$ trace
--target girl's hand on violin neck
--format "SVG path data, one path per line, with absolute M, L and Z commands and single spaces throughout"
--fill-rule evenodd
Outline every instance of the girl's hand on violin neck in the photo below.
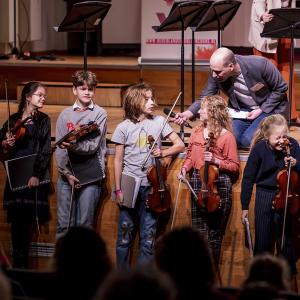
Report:
M 62 142 L 59 146 L 59 148 L 64 149 L 68 149 L 73 145 L 70 143 L 66 142 Z
M 204 151 L 204 161 L 213 163 L 214 164 L 219 165 L 220 161 L 220 160 L 214 157 L 213 153 L 208 151 Z
M 245 222 L 245 218 L 249 219 L 248 218 L 248 210 L 242 210 L 242 213 L 241 220 L 244 225 Z
M 31 188 L 38 187 L 39 185 L 39 178 L 33 176 L 29 179 L 28 183 L 28 187 Z
M 292 167 L 296 165 L 297 161 L 296 159 L 291 156 L 287 157 L 284 158 L 285 166 L 288 167 L 289 163 L 290 163 Z
M 186 177 L 186 169 L 184 168 L 182 168 L 180 172 L 179 172 L 177 176 L 178 180 L 184 180 Z
M 78 179 L 74 176 L 70 174 L 67 174 L 66 177 L 70 186 L 77 188 L 81 187 L 80 186 L 80 183 L 79 179 Z
M 2 147 L 5 149 L 9 148 L 14 146 L 15 142 L 15 136 L 9 133 L 6 133 L 6 139 L 2 141 Z

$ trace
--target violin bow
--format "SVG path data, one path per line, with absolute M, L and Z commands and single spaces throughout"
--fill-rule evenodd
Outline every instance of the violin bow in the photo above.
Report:
M 70 200 L 69 211 L 68 224 L 67 229 L 69 230 L 71 225 L 72 213 L 73 209 L 74 195 L 74 189 L 75 189 L 74 185 L 72 185 L 71 190 L 71 195 Z
M 170 229 L 172 230 L 174 225 L 175 218 L 177 211 L 178 203 L 180 188 L 182 181 L 182 179 L 179 179 L 179 183 L 176 197 L 175 205 L 172 218 L 171 227 Z
M 248 218 L 244 218 L 243 222 L 245 230 L 246 238 L 246 246 L 249 250 L 250 258 L 253 258 L 253 253 L 254 247 L 253 249 L 253 244 L 250 228 L 249 222 Z
M 146 157 L 145 158 L 142 164 L 141 169 L 144 170 L 145 168 L 145 166 L 156 144 L 158 140 L 159 139 L 161 134 L 169 119 L 177 103 L 182 93 L 183 92 L 179 92 L 179 93 L 169 113 L 166 118 L 160 131 L 152 145 L 149 152 L 148 152 Z
M 197 194 L 196 193 L 192 187 L 191 186 L 189 182 L 186 178 L 183 178 L 184 183 L 186 183 L 188 187 L 196 199 L 198 198 Z
M 5 88 L 5 92 L 7 105 L 8 119 L 7 123 L 8 127 L 8 132 L 10 132 L 10 103 L 8 97 L 8 91 L 7 84 L 8 82 L 6 78 L 4 82 Z
M 281 242 L 281 246 L 280 247 L 282 253 L 283 251 L 285 235 L 286 219 L 287 212 L 288 200 L 288 199 L 290 187 L 290 183 L 291 169 L 291 163 L 292 162 L 288 161 L 288 175 L 286 191 L 285 205 L 284 209 L 283 224 L 282 229 Z

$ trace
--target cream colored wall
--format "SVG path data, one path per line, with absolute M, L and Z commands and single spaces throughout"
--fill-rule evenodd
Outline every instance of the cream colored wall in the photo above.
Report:
M 223 45 L 239 47 L 240 46 L 247 47 L 251 46 L 248 40 L 248 35 L 250 20 L 250 14 L 251 10 L 252 0 L 240 0 L 242 3 L 237 13 L 234 18 L 230 23 L 225 29 L 222 36 L 222 41 Z
M 52 26 L 58 26 L 66 15 L 66 2 L 62 0 L 42 0 L 41 14 L 42 14 L 41 24 L 42 28 L 42 39 L 38 41 L 31 42 L 30 50 L 35 51 L 60 50 L 67 50 L 67 34 L 62 32 L 55 32 Z

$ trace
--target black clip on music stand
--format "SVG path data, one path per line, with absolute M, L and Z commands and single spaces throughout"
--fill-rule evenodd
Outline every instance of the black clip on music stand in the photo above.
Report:
M 172 7 L 168 16 L 160 26 L 151 26 L 156 32 L 171 31 L 181 31 L 181 91 L 181 103 L 180 108 L 182 113 L 184 110 L 184 32 L 189 25 L 207 5 L 207 1 L 175 1 Z M 180 136 L 183 141 L 184 139 L 184 127 L 182 124 L 180 127 Z
M 238 10 L 241 4 L 241 1 L 231 0 L 225 0 L 216 2 L 208 1 L 212 3 L 205 12 L 205 13 L 199 16 L 190 26 L 192 33 L 192 101 L 195 102 L 195 32 L 202 31 L 218 31 L 218 48 L 221 47 L 221 30 L 224 30 L 227 25 L 231 22 Z
M 291 38 L 290 61 L 290 69 L 289 92 L 289 118 L 288 120 L 289 126 L 300 126 L 297 122 L 291 122 L 292 100 L 293 79 L 294 56 L 294 39 L 300 38 L 300 8 L 281 8 L 279 9 L 272 9 L 268 12 L 274 15 L 274 18 L 269 22 L 265 24 L 263 31 L 261 34 L 262 37 L 281 38 Z
M 75 3 L 72 7 L 70 11 L 66 16 L 58 27 L 53 28 L 59 32 L 84 32 L 84 70 L 87 71 L 87 31 L 95 31 L 97 26 L 102 22 L 109 10 L 112 4 L 108 2 L 98 1 L 86 1 L 84 2 Z

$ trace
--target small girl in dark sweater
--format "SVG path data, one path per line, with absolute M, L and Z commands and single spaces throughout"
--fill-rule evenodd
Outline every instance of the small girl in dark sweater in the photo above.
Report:
M 278 191 L 277 182 L 277 173 L 287 167 L 289 162 L 293 170 L 300 173 L 300 148 L 298 143 L 294 138 L 287 137 L 288 131 L 287 122 L 283 116 L 276 114 L 265 118 L 261 123 L 253 138 L 250 152 L 243 176 L 241 190 L 242 218 L 242 223 L 248 216 L 248 211 L 254 184 L 256 184 L 256 188 L 255 207 L 254 211 L 255 217 L 255 243 L 254 254 L 269 252 L 273 253 L 276 245 L 277 254 L 281 252 L 289 262 L 293 272 L 296 272 L 295 261 L 295 253 L 293 245 L 292 236 L 291 215 L 287 212 L 287 218 L 283 248 L 281 250 L 281 244 L 283 220 L 283 210 L 276 210 L 273 208 L 275 196 Z M 284 140 L 287 138 L 290 144 L 290 156 L 288 157 L 284 150 Z

